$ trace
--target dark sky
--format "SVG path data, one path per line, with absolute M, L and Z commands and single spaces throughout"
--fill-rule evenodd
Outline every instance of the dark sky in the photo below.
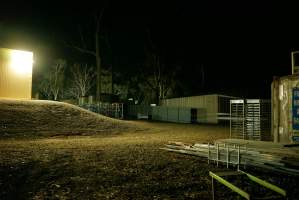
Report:
M 123 70 L 134 70 L 142 64 L 144 48 L 147 42 L 145 29 L 147 28 L 151 31 L 152 39 L 167 66 L 180 65 L 182 69 L 179 79 L 186 84 L 181 94 L 190 95 L 195 95 L 203 93 L 221 93 L 235 95 L 245 95 L 251 98 L 270 98 L 270 86 L 273 76 L 283 76 L 291 73 L 290 55 L 291 50 L 299 50 L 297 6 L 285 3 L 276 4 L 272 1 L 213 1 L 106 1 L 106 3 L 90 4 L 86 1 L 81 1 L 77 4 L 72 1 L 54 1 L 34 3 L 20 1 L 0 6 L 0 46 L 22 49 L 32 49 L 36 55 L 36 60 L 40 63 L 44 63 L 52 57 L 78 55 L 64 46 L 63 41 L 75 41 L 78 37 L 78 23 L 85 29 L 89 29 L 91 13 L 94 9 L 106 6 L 103 22 L 104 29 L 108 36 L 115 62 Z M 201 85 L 201 66 L 203 66 L 205 74 L 204 89 Z

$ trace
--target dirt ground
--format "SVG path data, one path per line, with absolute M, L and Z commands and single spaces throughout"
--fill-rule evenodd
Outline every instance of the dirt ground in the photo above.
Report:
M 227 138 L 229 134 L 229 128 L 222 126 L 165 123 L 142 121 L 127 121 L 111 119 L 65 103 L 50 101 L 36 101 L 0 99 L 0 199 L 153 199 L 211 199 L 211 179 L 208 175 L 209 171 L 224 171 L 224 167 L 216 168 L 214 164 L 207 165 L 207 159 L 168 152 L 160 149 L 170 141 L 189 143 L 209 143 L 221 138 Z M 299 194 L 298 190 L 294 189 L 299 182 L 297 179 L 266 172 L 257 172 L 253 169 L 246 169 L 280 186 L 286 187 L 291 199 L 295 199 Z M 218 184 L 216 194 L 217 199 L 235 199 L 237 196 L 225 188 Z M 256 190 L 249 192 L 255 194 Z M 261 194 L 266 193 L 262 189 Z
M 79 136 L 61 136 L 33 138 L 9 138 L 5 137 L 0 140 L 0 199 L 211 199 L 211 180 L 208 174 L 209 170 L 216 171 L 222 170 L 212 164 L 208 165 L 206 159 L 173 153 L 158 149 L 169 141 L 179 141 L 189 143 L 199 142 L 201 143 L 214 141 L 215 139 L 228 137 L 229 129 L 224 127 L 216 126 L 181 124 L 134 121 L 130 123 L 141 127 L 145 130 L 138 130 L 109 135 Z M 217 199 L 233 199 L 237 198 L 227 188 L 217 189 Z
M 206 160 L 171 153 L 158 149 L 170 140 L 174 141 L 191 142 L 197 141 L 206 142 L 220 137 L 227 136 L 228 130 L 217 127 L 208 126 L 137 122 L 133 122 L 140 126 L 145 127 L 148 131 L 134 131 L 110 136 L 106 135 L 88 136 L 64 136 L 45 138 L 5 138 L 0 141 L 0 189 L 0 199 L 177 199 L 200 198 L 208 199 L 210 195 L 210 181 L 207 175 L 208 171 Z

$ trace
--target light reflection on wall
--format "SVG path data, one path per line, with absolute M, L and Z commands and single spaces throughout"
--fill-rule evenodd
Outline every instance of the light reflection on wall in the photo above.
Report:
M 33 53 L 31 52 L 21 51 L 17 50 L 13 50 L 11 51 L 10 66 L 17 74 L 24 75 L 30 74 L 31 76 L 32 71 L 33 57 Z
M 32 73 L 33 57 L 33 53 L 31 52 L 15 50 L 3 48 L 0 48 L 0 98 L 26 99 L 31 99 L 32 83 Z

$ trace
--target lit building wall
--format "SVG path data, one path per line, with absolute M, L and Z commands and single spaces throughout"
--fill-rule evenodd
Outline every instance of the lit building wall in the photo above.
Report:
M 294 75 L 286 76 L 274 79 L 271 86 L 272 98 L 272 135 L 274 139 L 274 142 L 285 143 L 299 143 L 299 128 L 298 117 L 299 113 L 297 100 L 299 97 L 298 93 L 299 89 L 299 74 Z
M 32 73 L 33 57 L 33 53 L 31 52 L 22 51 L 2 48 L 0 48 L 0 98 L 28 99 L 31 99 L 32 83 Z

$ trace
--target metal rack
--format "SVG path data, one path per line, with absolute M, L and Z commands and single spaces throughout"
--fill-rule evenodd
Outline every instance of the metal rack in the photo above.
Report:
M 298 159 L 293 158 L 292 163 L 293 167 L 289 166 L 288 158 L 293 155 L 286 153 L 282 155 L 271 154 L 274 147 L 270 148 L 268 142 L 246 141 L 231 139 L 226 140 L 228 141 L 219 140 L 214 145 L 210 144 L 199 144 L 197 143 L 192 145 L 179 142 L 171 142 L 164 147 L 166 148 L 160 148 L 168 151 L 208 158 L 208 163 L 214 162 L 217 166 L 220 164 L 225 165 L 228 169 L 230 166 L 237 167 L 237 171 L 230 171 L 226 170 L 222 172 L 208 172 L 212 179 L 212 196 L 215 200 L 215 181 L 222 184 L 246 199 L 263 199 L 286 198 L 287 194 L 287 191 L 271 183 L 245 172 L 240 170 L 240 166 L 244 168 L 249 168 L 256 167 L 294 176 L 298 176 L 299 169 L 296 169 L 299 165 Z M 254 148 L 256 143 L 263 144 L 262 146 L 267 149 Z M 258 193 L 254 193 L 256 186 L 258 186 Z M 279 152 L 282 152 L 286 149 L 279 149 Z M 265 152 L 265 150 L 269 150 L 269 152 Z M 262 191 L 270 191 L 266 193 Z M 261 197 L 260 195 L 266 195 Z
M 228 139 L 228 141 L 217 141 L 214 145 L 210 144 L 201 144 L 197 143 L 193 145 L 185 144 L 178 142 L 173 142 L 164 146 L 166 147 L 161 149 L 173 152 L 203 157 L 207 158 L 208 163 L 214 162 L 217 166 L 220 164 L 226 165 L 227 169 L 230 166 L 234 166 L 238 168 L 242 167 L 246 168 L 252 166 L 281 173 L 288 174 L 294 176 L 299 176 L 299 157 L 295 155 L 297 155 L 296 150 L 286 149 L 288 147 L 282 147 L 280 148 L 276 145 L 267 144 L 270 142 L 258 141 L 239 141 L 235 139 Z
M 244 100 L 231 100 L 230 103 L 230 137 L 233 138 L 245 139 L 245 105 Z
M 247 100 L 246 103 L 246 113 L 245 118 L 246 136 L 247 138 L 245 139 L 254 140 L 261 140 L 261 107 L 260 100 Z
M 230 112 L 231 116 L 230 125 L 230 137 L 233 138 L 245 139 L 254 140 L 271 140 L 271 123 L 270 125 L 271 119 L 271 103 L 269 100 L 253 99 L 249 99 L 245 100 L 230 100 Z
M 241 162 L 241 151 L 243 152 L 247 150 L 246 144 L 234 144 L 218 143 L 214 144 L 216 145 L 212 145 L 208 144 L 208 163 L 210 163 L 210 161 L 213 161 L 217 163 L 217 167 L 219 162 L 227 164 L 226 165 L 228 169 L 229 165 L 230 164 L 235 165 L 239 170 L 239 166 Z

